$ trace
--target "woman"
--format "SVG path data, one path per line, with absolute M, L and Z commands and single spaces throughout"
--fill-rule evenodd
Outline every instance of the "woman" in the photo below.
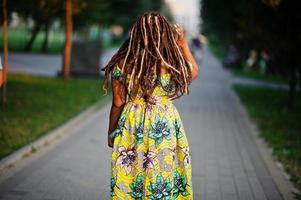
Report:
M 193 199 L 193 191 L 191 179 L 191 167 L 189 147 L 184 128 L 178 112 L 172 103 L 172 100 L 189 93 L 189 86 L 192 80 L 196 79 L 198 74 L 198 66 L 190 51 L 182 28 L 178 25 L 172 26 L 165 17 L 157 13 L 151 12 L 140 16 L 132 27 L 128 38 L 112 58 L 105 68 L 105 77 L 103 89 L 107 92 L 109 76 L 110 77 L 113 91 L 113 98 L 110 117 L 108 136 L 108 145 L 112 148 L 111 199 L 153 199 L 182 199 L 189 200 Z

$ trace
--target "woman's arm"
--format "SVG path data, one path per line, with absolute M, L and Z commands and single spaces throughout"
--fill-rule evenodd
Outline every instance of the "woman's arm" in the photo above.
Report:
M 112 104 L 110 112 L 109 122 L 108 139 L 108 145 L 109 147 L 113 147 L 113 144 L 114 138 L 110 138 L 109 136 L 117 127 L 118 121 L 121 114 L 126 101 L 126 89 L 124 85 L 118 80 L 116 80 L 112 79 L 111 83 L 112 85 L 113 95 Z
M 197 79 L 198 75 L 198 73 L 199 67 L 190 50 L 189 47 L 187 40 L 186 40 L 184 35 L 184 31 L 182 27 L 178 25 L 175 25 L 176 31 L 178 32 L 179 36 L 178 40 L 178 44 L 181 48 L 183 55 L 186 60 L 192 64 L 192 80 L 193 80 Z
M 185 41 L 183 46 L 180 47 L 182 47 L 183 55 L 186 60 L 192 64 L 192 80 L 198 79 L 197 78 L 198 76 L 198 72 L 199 68 L 197 63 L 192 54 L 187 43 L 186 39 L 184 39 Z

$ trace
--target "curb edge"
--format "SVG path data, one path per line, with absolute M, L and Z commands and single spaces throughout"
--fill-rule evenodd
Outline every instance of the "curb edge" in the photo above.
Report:
M 44 135 L 15 151 L 6 157 L 0 160 L 0 176 L 2 176 L 17 166 L 17 163 L 24 161 L 25 159 L 47 147 L 59 141 L 68 135 L 70 135 L 71 130 L 75 128 L 80 124 L 86 120 L 87 120 L 88 116 L 92 115 L 100 110 L 105 107 L 108 102 L 110 96 L 110 93 L 108 96 L 86 108 L 60 125 L 44 134 Z

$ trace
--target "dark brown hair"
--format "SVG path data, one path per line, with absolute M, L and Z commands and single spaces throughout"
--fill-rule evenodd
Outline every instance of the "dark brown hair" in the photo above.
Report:
M 130 31 L 130 36 L 122 45 L 116 53 L 102 70 L 105 74 L 103 86 L 103 90 L 107 93 L 109 76 L 116 65 L 121 65 L 122 72 L 122 76 L 121 80 L 126 87 L 130 98 L 134 98 L 140 86 L 145 96 L 146 95 L 150 95 L 153 88 L 160 84 L 163 88 L 163 89 L 171 94 L 172 99 L 178 98 L 185 93 L 189 94 L 189 86 L 191 82 L 191 70 L 188 63 L 183 57 L 181 48 L 177 45 L 177 33 L 174 28 L 165 17 L 158 13 L 154 12 L 148 12 L 139 17 L 133 25 Z M 163 86 L 160 80 L 161 74 L 160 68 L 164 66 L 168 68 L 171 75 L 171 78 L 167 86 Z M 130 79 L 127 79 L 127 75 L 129 75 Z M 137 78 L 137 82 L 133 81 Z

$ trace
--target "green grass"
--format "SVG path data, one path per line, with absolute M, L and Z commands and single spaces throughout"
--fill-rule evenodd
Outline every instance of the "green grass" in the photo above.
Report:
M 16 52 L 24 52 L 24 49 L 26 45 L 30 38 L 31 34 L 30 32 L 23 29 L 13 29 L 15 30 L 10 29 L 9 31 L 8 29 L 8 43 L 9 51 Z M 49 35 L 47 53 L 62 53 L 63 51 L 65 37 L 63 31 L 52 31 Z M 33 44 L 31 52 L 38 53 L 40 53 L 42 48 L 42 43 L 43 45 L 45 35 L 43 31 L 42 31 L 40 32 L 39 32 Z M 103 42 L 103 48 L 109 48 L 116 47 L 120 46 L 121 42 L 119 41 L 112 41 L 106 40 L 104 41 Z M 2 28 L 0 28 L 0 50 L 2 50 L 3 43 L 2 38 Z
M 207 35 L 209 42 L 209 47 L 210 49 L 213 53 L 221 62 L 223 61 L 226 54 L 226 49 L 223 45 L 219 38 L 213 33 L 208 33 Z
M 232 73 L 237 76 L 248 78 L 265 81 L 279 83 L 288 83 L 288 79 L 286 76 L 278 74 L 279 75 L 273 74 L 266 74 L 268 75 L 261 74 L 257 71 L 246 71 L 242 69 L 241 69 L 236 68 L 232 70 Z M 226 55 L 227 50 L 217 35 L 213 33 L 207 33 L 207 36 L 209 40 L 209 47 L 212 52 L 220 61 L 222 63 Z
M 234 86 L 235 89 L 242 101 L 246 106 L 251 116 L 255 121 L 257 123 L 260 130 L 260 134 L 272 148 L 273 152 L 284 165 L 287 171 L 292 175 L 292 179 L 300 190 L 301 188 L 301 116 L 301 93 L 296 94 L 296 108 L 292 111 L 288 111 L 286 104 L 288 95 L 288 91 L 277 90 L 262 88 L 256 88 L 241 86 Z
M 0 158 L 2 158 L 43 135 L 49 131 L 57 127 L 89 106 L 95 103 L 99 102 L 99 106 L 109 99 L 104 96 L 101 88 L 102 84 L 102 80 L 75 79 L 72 79 L 66 82 L 62 79 L 58 78 L 53 78 L 16 74 L 9 74 L 7 86 L 8 94 L 8 106 L 4 109 L 0 106 Z M 2 92 L 0 96 L 2 99 Z
M 211 42 L 209 42 L 209 47 L 210 49 L 217 58 L 221 61 L 223 61 L 224 58 L 226 53 L 225 54 L 225 49 L 222 47 L 218 45 Z
M 28 31 L 15 29 L 16 30 L 9 30 L 7 36 L 8 34 L 8 42 L 9 50 L 12 51 L 16 52 L 20 52 L 24 51 L 25 46 L 29 40 L 31 35 L 32 34 Z M 52 32 L 49 36 L 48 50 L 47 53 L 60 53 L 63 51 L 64 39 L 64 32 Z M 41 52 L 41 50 L 45 35 L 44 32 L 40 32 L 37 36 L 33 44 L 32 51 L 30 52 Z M 0 30 L 0 39 L 1 37 L 0 43 L 1 49 L 2 47 L 2 27 Z
M 241 69 L 233 69 L 232 71 L 234 75 L 242 77 L 248 78 L 265 81 L 279 83 L 288 83 L 288 78 L 282 75 L 266 74 L 268 75 L 260 74 L 259 72 L 255 71 L 245 71 Z

